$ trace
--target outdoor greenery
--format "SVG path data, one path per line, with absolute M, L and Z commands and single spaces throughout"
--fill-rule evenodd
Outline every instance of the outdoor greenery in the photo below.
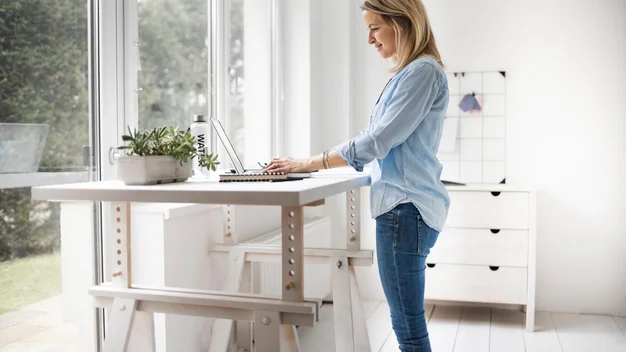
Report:
M 88 75 L 87 5 L 86 0 L 1 0 L 0 5 L 0 122 L 11 123 L 33 123 L 48 124 L 50 128 L 40 168 L 43 171 L 63 171 L 83 169 L 82 146 L 89 144 Z
M 160 0 L 141 0 L 139 4 L 139 48 L 141 69 L 138 73 L 140 91 L 138 96 L 139 108 L 139 129 L 146 129 L 164 126 L 177 126 L 182 129 L 190 125 L 194 114 L 208 115 L 209 67 L 208 0 L 186 0 L 182 1 Z
M 56 252 L 52 254 L 34 255 L 28 257 L 0 263 L 0 314 L 15 310 L 26 305 L 34 303 L 55 296 L 61 292 L 61 257 L 60 253 Z
M 85 0 L 1 0 L 0 5 L 0 123 L 33 123 L 48 124 L 50 127 L 39 171 L 70 171 L 83 170 L 82 147 L 89 144 L 87 9 Z M 59 247 L 59 204 L 31 201 L 29 188 L 14 189 L 0 189 L 0 261 L 21 257 L 34 253 L 50 252 Z
M 31 201 L 30 188 L 20 188 L 16 189 L 0 189 L 0 262 L 33 254 L 49 253 L 60 247 L 59 225 L 60 211 L 58 203 L 37 202 Z
M 59 171 L 83 171 L 82 147 L 90 143 L 88 48 L 88 0 L 0 0 L 0 123 L 37 123 L 48 124 L 50 128 L 39 170 L 48 172 Z M 138 109 L 140 129 L 145 130 L 167 126 L 177 126 L 182 132 L 190 125 L 193 114 L 208 115 L 209 87 L 209 14 L 206 0 L 138 0 L 139 12 L 140 59 Z M 2 189 L 0 184 L 0 262 L 39 253 L 51 253 L 59 248 L 60 204 L 31 201 L 30 188 Z M 231 79 L 231 126 L 242 125 L 243 67 L 243 25 L 242 0 L 232 0 L 230 73 Z
M 33 123 L 49 125 L 49 131 L 39 169 L 43 172 L 85 171 L 90 167 L 83 164 L 82 147 L 90 144 L 89 79 L 88 0 L 0 0 L 0 123 Z M 209 83 L 209 13 L 206 0 L 139 0 L 139 86 L 138 105 L 139 129 L 150 132 L 129 133 L 125 138 L 132 154 L 145 146 L 150 150 L 145 153 L 172 153 L 182 159 L 189 155 L 193 140 L 187 129 L 194 114 L 209 115 L 210 88 Z M 59 203 L 32 201 L 30 188 L 4 189 L 0 186 L 0 314 L 57 294 L 61 291 L 60 276 L 60 208 Z M 238 144 L 243 127 L 243 96 L 244 80 L 243 57 L 243 0 L 231 0 L 230 29 L 230 108 L 229 129 Z M 214 169 L 217 164 L 216 155 L 206 155 L 203 161 L 205 166 Z M 141 146 L 137 139 L 152 139 L 158 142 Z
M 184 132 L 171 126 L 167 127 L 154 128 L 149 130 L 139 131 L 135 130 L 133 134 L 129 127 L 129 134 L 121 137 L 127 144 L 117 148 L 127 150 L 127 155 L 144 156 L 151 156 L 160 155 L 171 156 L 180 161 L 181 165 L 189 161 L 194 157 L 198 157 L 198 162 L 200 166 L 216 171 L 216 166 L 220 164 L 217 160 L 218 155 L 213 153 L 207 154 L 199 154 L 194 144 L 196 139 L 190 132 L 188 127 Z
M 138 73 L 140 92 L 138 93 L 139 129 L 148 129 L 165 126 L 178 126 L 181 130 L 190 125 L 194 114 L 211 115 L 209 109 L 210 93 L 209 86 L 210 42 L 208 0 L 140 0 L 139 5 L 139 64 L 141 69 Z M 230 53 L 228 74 L 229 78 L 229 119 L 226 127 L 235 146 L 243 159 L 243 101 L 244 97 L 243 26 L 243 0 L 230 0 Z

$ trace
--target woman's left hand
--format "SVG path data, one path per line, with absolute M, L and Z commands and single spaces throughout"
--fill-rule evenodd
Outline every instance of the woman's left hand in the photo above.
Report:
M 308 168 L 308 159 L 296 159 L 289 157 L 286 158 L 273 158 L 270 162 L 265 168 L 264 172 L 270 172 L 301 173 L 310 172 Z

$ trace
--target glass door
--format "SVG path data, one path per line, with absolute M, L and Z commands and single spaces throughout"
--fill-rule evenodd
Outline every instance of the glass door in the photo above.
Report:
M 49 340 L 41 341 L 43 346 L 59 345 L 70 350 L 78 350 L 77 312 L 67 303 L 75 292 L 75 253 L 91 248 L 80 248 L 80 243 L 64 237 L 62 229 L 67 227 L 68 218 L 63 216 L 62 205 L 56 202 L 32 201 L 30 187 L 96 180 L 100 178 L 99 155 L 99 137 L 98 90 L 93 88 L 98 78 L 92 75 L 97 31 L 93 29 L 96 0 L 2 0 L 0 4 L 0 130 L 0 321 L 9 323 L 0 325 L 0 349 L 14 347 L 18 349 L 22 342 L 49 329 Z M 74 224 L 88 230 L 85 238 L 98 238 L 98 218 L 92 207 L 86 210 L 87 217 Z

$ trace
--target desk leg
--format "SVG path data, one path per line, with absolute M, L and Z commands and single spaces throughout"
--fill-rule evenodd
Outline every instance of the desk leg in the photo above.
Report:
M 332 274 L 333 309 L 335 326 L 335 342 L 337 351 L 370 351 L 369 339 L 362 305 L 354 271 L 354 267 L 348 265 L 348 257 L 333 257 L 331 261 L 334 266 Z
M 209 349 L 210 352 L 216 352 L 237 351 L 236 340 L 236 330 L 235 321 L 227 319 L 215 319 L 212 328 L 212 337 Z M 223 291 L 230 292 L 238 292 L 240 288 L 242 279 L 245 261 L 245 252 L 234 249 L 229 252 L 228 265 L 229 269 L 226 286 Z
M 346 230 L 347 242 L 347 249 L 353 251 L 361 251 L 361 234 L 360 236 L 361 228 L 360 218 L 361 204 L 360 189 L 355 189 L 346 193 L 346 206 L 347 226 Z
M 348 257 L 336 257 L 331 259 L 333 303 L 335 326 L 336 351 L 370 351 L 369 339 L 354 267 L 348 265 Z M 346 193 L 346 214 L 347 218 L 346 239 L 347 250 L 361 251 L 360 220 L 361 202 L 360 189 L 354 189 Z
M 131 331 L 130 339 L 128 345 L 128 352 L 152 352 L 156 351 L 156 347 L 154 325 L 154 313 L 136 311 Z
M 350 265 L 349 269 L 350 291 L 353 327 L 353 334 L 355 342 L 356 351 L 370 351 L 369 335 L 367 329 L 365 316 L 356 278 L 354 267 Z
M 333 266 L 331 275 L 332 279 L 333 309 L 335 332 L 335 339 L 336 351 L 344 351 L 346 352 L 355 351 L 355 343 L 353 333 L 353 322 L 352 311 L 351 288 L 349 274 L 348 261 L 348 257 L 331 257 L 331 264 Z
M 116 298 L 111 312 L 111 316 L 108 322 L 108 332 L 104 344 L 106 352 L 108 346 L 114 346 L 112 351 L 151 351 L 155 350 L 154 317 L 153 313 L 136 312 L 137 301 L 133 300 L 124 300 Z M 125 288 L 131 287 L 132 283 L 131 246 L 131 202 L 111 202 L 111 227 L 115 241 L 115 252 L 112 258 L 113 264 L 112 282 L 114 286 Z M 127 329 L 122 333 L 121 329 Z
M 281 344 L 280 348 L 280 352 L 296 352 L 300 351 L 299 340 L 298 341 L 297 331 L 295 326 L 289 325 L 281 325 L 280 338 Z
M 282 291 L 282 299 L 286 300 L 304 302 L 303 272 L 304 262 L 303 229 L 304 224 L 303 207 L 282 207 L 282 282 L 283 286 Z
M 356 351 L 370 351 L 369 338 L 366 325 L 366 322 L 355 273 L 355 267 L 349 266 L 349 273 L 351 308 L 353 327 L 353 339 L 355 342 Z M 357 251 L 361 251 L 361 223 L 360 219 L 361 209 L 361 189 L 357 188 L 346 193 L 346 213 L 348 217 L 347 226 L 347 249 Z
M 280 312 L 260 311 L 255 311 L 255 320 L 254 324 L 255 328 L 255 352 L 276 352 L 281 351 L 280 316 Z
M 111 259 L 114 263 L 113 268 L 115 268 L 112 274 L 112 282 L 117 287 L 130 288 L 132 284 L 131 269 L 131 204 L 127 202 L 113 202 L 111 205 L 111 227 L 115 241 L 115 254 Z
M 304 211 L 302 206 L 296 207 L 282 207 L 282 261 L 281 265 L 282 269 L 282 299 L 287 300 L 300 302 L 304 301 L 304 242 L 303 236 L 304 222 Z M 281 351 L 299 351 L 297 333 L 294 326 L 282 326 Z M 254 335 L 258 337 L 260 332 L 257 327 Z
M 108 324 L 108 335 L 104 341 L 103 352 L 126 352 L 129 342 L 130 334 L 137 306 L 137 301 L 132 299 L 115 298 L 112 305 L 111 314 Z

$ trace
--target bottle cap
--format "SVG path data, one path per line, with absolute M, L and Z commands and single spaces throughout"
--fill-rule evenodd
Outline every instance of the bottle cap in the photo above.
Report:
M 203 115 L 199 114 L 195 114 L 193 117 L 193 122 L 207 122 L 206 117 Z

